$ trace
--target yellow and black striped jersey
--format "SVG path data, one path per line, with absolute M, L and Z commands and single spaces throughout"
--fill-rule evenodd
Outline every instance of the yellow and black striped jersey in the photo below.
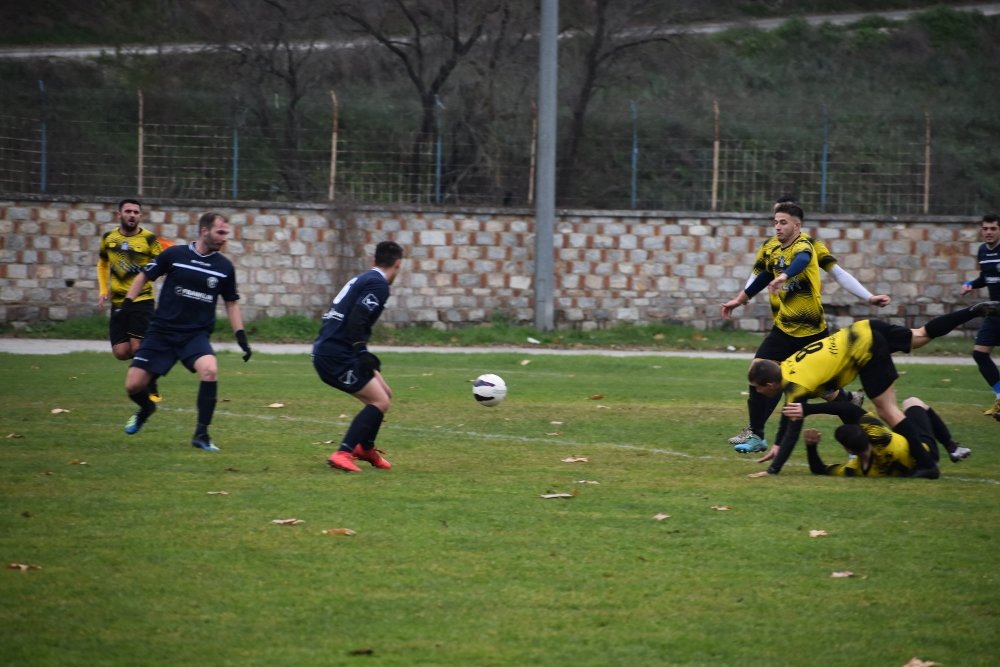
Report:
M 156 235 L 139 227 L 136 234 L 125 237 L 117 227 L 102 236 L 99 253 L 98 272 L 99 283 L 102 293 L 110 289 L 111 305 L 118 307 L 128 291 L 134 279 L 145 265 L 149 263 L 163 251 L 160 242 Z M 134 301 L 150 300 L 154 298 L 152 282 L 147 282 Z
M 860 320 L 823 339 L 806 345 L 781 363 L 783 387 L 787 402 L 797 402 L 808 398 L 819 397 L 846 386 L 857 377 L 859 370 L 872 359 L 872 331 L 870 320 Z
M 778 294 L 770 294 L 770 301 L 775 327 L 791 336 L 799 337 L 811 336 L 825 331 L 827 326 L 821 300 L 820 268 L 828 270 L 837 262 L 824 243 L 811 238 L 808 234 L 802 233 L 784 249 L 777 238 L 772 238 L 763 244 L 758 251 L 752 271 L 754 276 L 767 272 L 774 276 L 780 275 L 791 263 L 795 256 L 802 252 L 810 253 L 810 261 L 804 270 L 787 281 Z
M 875 414 L 867 413 L 860 419 L 859 424 L 871 443 L 871 456 L 869 467 L 865 470 L 861 457 L 852 458 L 847 463 L 826 466 L 827 475 L 839 476 L 864 476 L 871 477 L 906 476 L 915 468 L 916 463 L 910 452 L 909 445 L 905 437 L 891 430 Z

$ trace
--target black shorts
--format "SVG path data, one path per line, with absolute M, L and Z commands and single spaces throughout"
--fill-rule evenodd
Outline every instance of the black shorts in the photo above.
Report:
M 912 331 L 908 328 L 878 320 L 871 320 L 870 324 L 872 332 L 871 359 L 864 367 L 860 369 L 858 375 L 865 393 L 871 398 L 877 397 L 889 389 L 899 376 L 894 364 L 892 352 L 910 352 L 912 341 Z
M 353 394 L 363 389 L 374 376 L 375 369 L 370 367 L 364 367 L 356 356 L 347 357 L 314 355 L 312 358 L 314 367 L 321 380 L 328 385 L 346 393 Z
M 788 334 L 776 327 L 773 327 L 758 348 L 755 354 L 756 358 L 771 360 L 779 362 L 783 361 L 806 345 L 813 342 L 826 338 L 829 334 L 828 330 L 817 334 L 803 337 L 795 337 Z
M 109 339 L 112 346 L 126 342 L 133 338 L 140 340 L 144 338 L 155 310 L 155 302 L 151 299 L 133 303 L 127 312 L 119 317 L 111 317 L 109 324 Z

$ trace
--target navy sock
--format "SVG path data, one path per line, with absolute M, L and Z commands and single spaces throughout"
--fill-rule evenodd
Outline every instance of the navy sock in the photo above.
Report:
M 359 444 L 365 449 L 369 450 L 374 447 L 374 443 L 383 420 L 384 413 L 373 405 L 366 405 L 354 418 L 339 448 L 340 451 L 353 451 L 355 446 Z
M 749 386 L 749 395 L 747 401 L 749 417 L 749 424 L 752 432 L 762 438 L 765 436 L 765 426 L 768 418 L 780 400 L 780 396 L 773 399 L 757 391 L 754 387 Z
M 972 354 L 981 374 L 988 384 L 995 390 L 1000 382 L 1000 371 L 991 357 L 990 353 L 974 350 Z
M 207 433 L 207 428 L 211 423 L 216 405 L 217 401 L 217 397 L 218 381 L 207 382 L 203 380 L 200 384 L 197 399 L 198 423 L 199 434 Z

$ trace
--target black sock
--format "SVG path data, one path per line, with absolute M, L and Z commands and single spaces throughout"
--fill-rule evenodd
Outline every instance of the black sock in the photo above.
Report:
M 949 452 L 953 452 L 958 445 L 952 440 L 952 436 L 950 430 L 937 413 L 931 407 L 926 410 L 927 416 L 931 424 L 933 433 L 937 441 Z
M 385 414 L 373 405 L 366 405 L 354 418 L 339 448 L 342 451 L 353 451 L 355 446 L 359 444 L 366 450 L 370 450 L 373 446 Z
M 916 428 L 909 418 L 905 418 L 892 428 L 893 431 L 905 437 L 908 441 L 910 453 L 914 460 L 916 469 L 924 469 L 937 467 L 930 452 L 924 446 L 920 439 L 918 432 Z
M 949 333 L 959 326 L 968 322 L 976 317 L 968 307 L 960 310 L 945 314 L 932 319 L 923 326 L 929 338 L 936 338 L 945 335 Z
M 149 393 L 154 394 L 159 394 L 157 381 L 159 376 L 154 375 L 148 385 L 148 389 Z
M 149 397 L 149 393 L 148 389 L 144 389 L 137 392 L 128 394 L 130 400 L 139 406 L 143 413 L 147 414 L 151 412 L 155 409 L 155 405 Z
M 197 400 L 198 422 L 198 428 L 203 429 L 200 433 L 207 433 L 207 427 L 211 424 L 217 401 L 217 396 L 218 382 L 214 381 L 210 382 L 206 381 L 202 381 L 199 386 Z
M 765 434 L 765 426 L 768 418 L 781 398 L 779 395 L 773 399 L 757 391 L 754 387 L 750 386 L 747 402 L 749 417 L 749 424 L 752 432 L 759 437 L 763 438 Z

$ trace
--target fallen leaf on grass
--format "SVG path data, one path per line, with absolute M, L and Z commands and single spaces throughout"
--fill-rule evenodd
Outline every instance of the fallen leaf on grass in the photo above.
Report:
M 549 432 L 545 434 L 548 436 L 561 436 L 562 434 L 563 433 L 556 431 L 558 432 Z
M 70 466 L 71 465 L 88 465 L 87 461 L 83 461 L 76 459 L 73 460 L 69 461 Z
M 589 458 L 585 456 L 572 456 L 560 460 L 566 463 L 570 463 L 589 462 Z
M 544 499 L 570 499 L 574 497 L 574 494 L 568 493 L 549 493 L 545 494 L 541 494 L 540 497 Z
M 610 409 L 610 406 L 600 405 L 595 406 L 599 409 Z
M 527 337 L 527 342 L 531 344 L 536 345 L 540 344 L 541 341 L 532 337 Z
M 661 521 L 665 519 L 670 518 L 671 514 L 662 513 L 658 513 L 653 516 L 653 519 L 657 521 Z
M 18 433 L 13 432 L 4 437 L 11 439 L 23 438 L 24 436 Z
M 580 484 L 592 484 L 596 485 L 600 484 L 600 482 L 593 480 L 576 480 L 575 483 Z
M 51 414 L 55 414 L 68 413 L 71 411 L 67 409 L 57 408 L 52 408 L 54 409 L 50 410 Z
M 353 530 L 348 528 L 337 528 L 331 529 L 322 530 L 320 534 L 329 535 L 334 535 L 353 536 L 357 533 Z
M 283 525 L 298 525 L 306 522 L 296 518 L 288 518 L 286 519 L 276 519 L 271 521 L 272 524 Z
M 836 571 L 831 574 L 831 578 L 847 578 L 855 576 L 853 572 L 849 571 Z
M 600 400 L 606 397 L 602 394 L 594 394 L 589 397 L 589 400 Z
M 732 509 L 732 507 L 731 506 L 721 505 L 714 505 L 710 508 L 717 511 L 728 511 Z
M 902 667 L 934 667 L 940 664 L 929 660 L 925 661 L 917 657 L 914 657 Z
M 34 570 L 38 570 L 43 569 L 39 566 L 31 564 L 19 563 L 11 563 L 6 567 L 9 569 L 23 571 Z
M 665 334 L 661 333 L 657 333 L 653 335 L 653 339 L 656 340 L 662 340 L 665 338 Z
M 810 530 L 809 532 L 809 536 L 812 537 L 819 537 L 826 536 L 829 534 L 824 530 Z
M 550 424 L 553 425 L 562 425 L 565 423 L 561 421 L 550 421 Z
M 267 406 L 269 408 L 274 408 L 276 408 L 274 409 L 286 407 L 284 403 L 277 402 L 273 403 L 272 403 Z
M 530 364 L 531 362 L 532 361 L 528 359 L 524 359 L 519 362 L 521 366 L 526 366 Z
M 351 417 L 345 413 L 343 413 L 338 416 L 338 419 L 347 419 Z
M 229 495 L 229 493 L 225 491 L 211 491 L 207 492 L 207 495 Z

